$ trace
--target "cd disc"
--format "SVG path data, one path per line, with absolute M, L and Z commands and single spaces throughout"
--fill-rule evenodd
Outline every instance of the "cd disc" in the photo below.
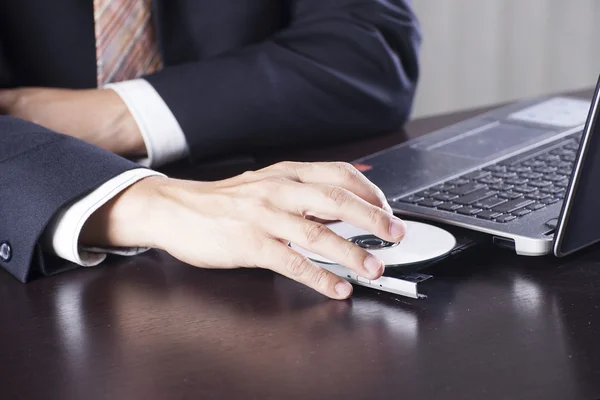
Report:
M 456 238 L 447 231 L 433 225 L 412 221 L 404 221 L 407 226 L 407 231 L 403 240 L 399 243 L 391 243 L 381 239 L 363 230 L 343 222 L 332 223 L 327 225 L 331 230 L 340 236 L 355 243 L 383 261 L 386 267 L 399 266 L 430 261 L 448 254 L 456 245 Z M 293 244 L 292 248 L 316 262 L 327 264 L 335 264 L 334 262 Z

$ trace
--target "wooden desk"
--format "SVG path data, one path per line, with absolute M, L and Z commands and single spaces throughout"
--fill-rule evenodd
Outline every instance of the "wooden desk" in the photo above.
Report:
M 266 271 L 210 271 L 185 266 L 163 253 L 151 252 L 137 258 L 114 260 L 101 267 L 80 270 L 22 285 L 5 273 L 0 274 L 0 399 L 239 399 L 371 399 L 386 398 L 409 399 L 553 399 L 600 398 L 600 245 L 569 259 L 519 257 L 500 249 L 473 254 L 436 270 L 428 300 L 413 300 L 357 287 L 351 301 L 330 301 L 304 287 Z M 283 156 L 298 159 L 343 159 L 348 160 L 467 117 L 473 113 L 458 114 L 412 122 L 403 133 L 328 149 Z M 201 179 L 227 173 L 241 167 L 198 168 L 186 172 Z M 265 157 L 260 163 L 273 161 L 276 157 Z

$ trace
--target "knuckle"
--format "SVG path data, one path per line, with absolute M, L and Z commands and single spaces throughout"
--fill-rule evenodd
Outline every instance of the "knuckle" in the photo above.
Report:
M 348 200 L 350 195 L 348 191 L 346 189 L 339 187 L 333 187 L 329 189 L 328 196 L 338 207 L 342 206 L 347 203 Z
M 273 210 L 273 208 L 269 201 L 265 198 L 259 198 L 254 200 L 254 204 L 253 207 L 256 211 L 257 212 L 262 215 L 271 213 Z
M 305 231 L 306 242 L 310 245 L 313 245 L 317 243 L 322 240 L 324 236 L 328 233 L 329 229 L 324 225 L 317 223 L 309 223 Z
M 292 276 L 300 276 L 304 274 L 308 267 L 309 262 L 307 258 L 297 253 L 291 253 L 287 256 L 287 260 L 285 262 L 285 267 Z
M 249 170 L 244 172 L 239 176 L 244 180 L 253 180 L 258 172 Z
M 253 232 L 254 235 L 258 236 L 255 243 L 256 249 L 255 253 L 258 254 L 264 254 L 265 251 L 268 251 L 271 245 L 271 238 L 263 232 L 259 232 Z
M 345 260 L 350 260 L 354 259 L 359 258 L 362 252 L 360 248 L 355 244 L 350 241 L 345 241 L 341 249 L 342 252 Z
M 249 241 L 250 247 L 250 251 L 254 254 L 261 254 L 266 247 L 267 243 L 267 238 L 261 235 L 253 234 L 253 235 L 249 237 L 254 238 Z
M 262 182 L 267 190 L 278 190 L 287 184 L 287 180 L 285 178 L 281 177 L 267 177 L 269 178 L 265 178 Z
M 290 170 L 295 168 L 299 164 L 296 162 L 286 161 L 282 161 L 273 165 L 273 166 L 275 169 L 284 170 Z
M 268 199 L 269 198 L 263 197 L 246 196 L 236 200 L 234 206 L 233 204 L 234 209 L 238 210 L 242 220 L 255 220 L 258 218 L 263 218 L 263 219 L 273 211 L 273 208 Z
M 259 197 L 266 198 L 272 198 L 274 194 L 278 193 L 287 183 L 285 179 L 280 177 L 267 177 L 258 181 L 257 181 L 250 184 L 249 189 L 254 195 Z
M 337 162 L 335 163 L 334 164 L 335 168 L 342 174 L 344 178 L 349 179 L 356 179 L 358 176 L 359 171 L 350 164 L 345 162 Z
M 312 283 L 316 289 L 320 290 L 320 291 L 324 292 L 331 286 L 331 282 L 332 276 L 325 269 L 319 268 L 315 273 L 312 279 Z
M 381 208 L 375 207 L 370 207 L 370 209 L 368 213 L 368 217 L 371 224 L 374 225 L 383 225 L 388 218 L 389 218 Z

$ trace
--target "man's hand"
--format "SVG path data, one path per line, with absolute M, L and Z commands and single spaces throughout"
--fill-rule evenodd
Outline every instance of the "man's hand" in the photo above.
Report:
M 125 104 L 117 93 L 109 89 L 72 90 L 66 89 L 32 88 L 0 90 L 0 114 L 5 114 L 27 120 L 55 131 L 75 137 L 126 157 L 145 157 L 146 150 L 142 136 L 134 119 Z
M 230 179 L 208 183 L 177 180 L 160 177 L 149 177 L 135 184 L 99 210 L 89 219 L 82 233 L 81 244 L 97 246 L 153 247 L 165 250 L 182 261 L 200 267 L 222 268 L 257 267 L 270 269 L 302 283 L 332 298 L 341 299 L 349 297 L 353 289 L 350 284 L 316 265 L 290 248 L 288 244 L 292 242 L 350 268 L 361 276 L 371 279 L 379 278 L 385 269 L 383 263 L 356 245 L 338 236 L 321 223 L 305 217 L 310 216 L 327 220 L 343 220 L 389 241 L 401 241 L 406 229 L 405 224 L 394 216 L 382 192 L 353 167 L 344 163 L 281 163 L 255 172 L 248 172 Z

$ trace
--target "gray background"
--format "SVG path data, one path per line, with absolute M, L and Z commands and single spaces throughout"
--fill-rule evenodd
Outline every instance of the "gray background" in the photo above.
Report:
M 422 26 L 424 38 L 421 56 L 422 73 L 412 118 L 431 115 L 537 95 L 590 87 L 594 85 L 600 70 L 600 0 L 413 0 L 413 6 Z

